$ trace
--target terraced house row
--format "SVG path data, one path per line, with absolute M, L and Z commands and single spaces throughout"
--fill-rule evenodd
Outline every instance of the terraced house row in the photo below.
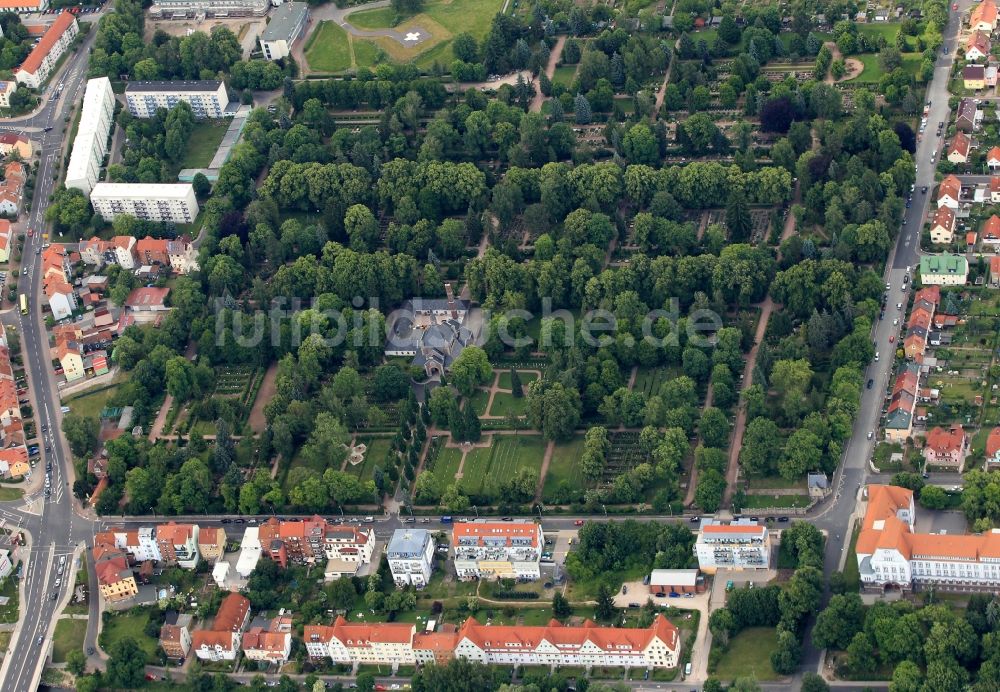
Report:
M 585 667 L 670 668 L 678 665 L 680 650 L 679 630 L 662 615 L 657 615 L 649 628 L 623 628 L 601 627 L 588 620 L 581 626 L 566 626 L 553 619 L 546 626 L 497 626 L 481 624 L 471 617 L 460 626 L 442 625 L 441 631 L 419 633 L 413 624 L 395 623 L 349 623 L 339 616 L 332 626 L 307 625 L 303 635 L 309 656 L 314 659 L 330 659 L 337 664 L 381 664 L 394 666 L 446 662 L 454 658 L 463 658 L 482 664 L 513 666 L 532 665 Z

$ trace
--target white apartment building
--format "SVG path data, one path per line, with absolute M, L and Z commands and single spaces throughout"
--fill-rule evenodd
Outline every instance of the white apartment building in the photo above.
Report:
M 10 108 L 10 96 L 15 93 L 17 89 L 17 81 L 4 81 L 0 80 L 0 107 L 6 108 Z
M 259 39 L 260 45 L 265 58 L 273 61 L 287 57 L 291 52 L 293 43 L 300 36 L 308 21 L 308 5 L 303 2 L 285 2 L 272 12 L 270 21 Z
M 66 173 L 65 187 L 78 189 L 88 196 L 100 177 L 100 172 L 103 161 L 108 149 L 108 139 L 114 119 L 115 99 L 111 83 L 107 77 L 88 80 L 83 102 L 79 125 Z
M 601 627 L 588 620 L 583 626 L 568 627 L 554 621 L 545 626 L 502 626 L 482 625 L 473 618 L 467 619 L 456 633 L 417 633 L 413 625 L 399 623 L 351 624 L 339 616 L 333 626 L 307 625 L 304 629 L 304 639 L 309 656 L 314 659 L 329 658 L 340 664 L 378 664 L 398 666 L 446 661 L 457 656 L 488 665 L 523 665 L 591 667 L 604 666 L 654 669 L 678 666 L 680 650 L 679 631 L 662 615 L 657 615 L 652 625 L 646 629 Z
M 0 549 L 0 580 L 10 576 L 13 570 L 13 566 L 10 557 L 10 551 L 6 549 Z
M 492 579 L 508 578 L 523 580 L 539 579 L 541 554 L 544 546 L 544 538 L 541 526 L 532 522 L 487 522 L 471 521 L 455 523 L 453 531 L 454 562 L 457 576 L 461 579 L 483 578 Z
M 869 590 L 881 590 L 892 587 L 907 591 L 917 586 L 932 585 L 938 589 L 958 591 L 997 590 L 1000 586 L 1000 530 L 996 529 L 979 535 L 914 534 L 915 508 L 912 491 L 896 486 L 868 485 L 868 504 L 862 529 L 858 538 L 856 551 L 860 577 L 864 587 Z
M 125 93 L 127 106 L 132 115 L 139 118 L 153 118 L 158 108 L 170 109 L 182 101 L 188 102 L 197 118 L 223 118 L 229 100 L 224 82 L 216 80 L 188 81 L 152 81 L 128 82 Z
M 37 89 L 41 87 L 57 64 L 64 52 L 68 49 L 79 32 L 79 27 L 74 15 L 67 11 L 62 11 L 22 63 L 16 70 L 14 74 L 16 81 L 30 88 Z
M 168 19 L 193 18 L 197 16 L 220 17 L 263 16 L 269 7 L 269 0 L 156 0 L 149 10 L 150 17 L 155 18 Z
M 162 558 L 156 535 L 156 527 L 144 527 L 137 529 L 115 528 L 95 534 L 94 546 L 113 547 L 126 553 L 137 563 L 148 561 L 160 562 Z
M 99 182 L 93 188 L 90 199 L 95 211 L 101 214 L 104 219 L 110 221 L 121 215 L 127 215 L 146 220 L 182 223 L 193 223 L 199 212 L 199 206 L 192 185 L 188 183 L 152 184 L 140 183 L 111 183 Z
M 370 528 L 327 524 L 324 530 L 323 541 L 324 552 L 327 559 L 357 563 L 359 565 L 371 562 L 375 542 L 374 531 Z
M 770 564 L 771 546 L 767 528 L 747 519 L 725 524 L 709 519 L 702 521 L 698 537 L 694 546 L 694 552 L 699 562 L 699 568 L 706 573 L 713 574 L 719 569 L 767 569 Z
M 424 529 L 404 529 L 395 530 L 388 545 L 387 556 L 391 572 L 397 586 L 412 585 L 420 589 L 428 584 L 433 570 L 433 559 L 435 544 L 431 532 Z

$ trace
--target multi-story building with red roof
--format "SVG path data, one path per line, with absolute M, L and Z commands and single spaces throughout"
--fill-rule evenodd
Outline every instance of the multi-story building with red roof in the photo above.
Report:
M 200 659 L 215 661 L 225 660 L 230 661 L 235 660 L 241 646 L 243 634 L 249 620 L 251 602 L 240 594 L 230 593 L 223 599 L 218 612 L 210 628 L 195 631 L 192 635 L 191 647 Z
M 194 569 L 197 565 L 200 556 L 198 546 L 199 526 L 195 524 L 180 524 L 172 521 L 156 527 L 156 540 L 162 561 L 168 564 L 175 564 L 186 569 Z
M 992 590 L 1000 589 L 1000 530 L 974 535 L 919 534 L 914 532 L 915 508 L 912 491 L 901 487 L 870 484 L 867 488 L 868 502 L 862 530 L 857 538 L 856 551 L 860 576 L 863 586 L 870 590 L 892 587 L 908 590 L 917 585 L 934 585 L 937 589 L 973 590 L 982 588 Z
M 488 665 L 524 665 L 589 667 L 604 666 L 646 668 L 671 668 L 677 666 L 680 652 L 679 631 L 664 616 L 658 615 L 649 628 L 621 628 L 601 627 L 588 620 L 582 626 L 566 626 L 553 619 L 545 626 L 506 626 L 484 625 L 472 618 L 467 619 L 457 631 L 417 634 L 414 625 L 398 623 L 349 623 L 340 616 L 332 626 L 306 626 L 304 630 L 305 645 L 311 658 L 328 658 L 340 664 L 380 664 L 397 666 L 441 662 L 457 657 Z
M 491 579 L 509 578 L 514 579 L 538 579 L 540 575 L 540 562 L 544 544 L 544 537 L 541 526 L 533 522 L 509 522 L 472 521 L 454 523 L 452 543 L 456 573 L 460 579 L 486 578 Z
M 968 439 L 960 425 L 954 424 L 948 428 L 936 427 L 927 433 L 922 454 L 927 463 L 942 466 L 955 467 L 959 473 L 963 470 L 965 459 L 968 453 Z

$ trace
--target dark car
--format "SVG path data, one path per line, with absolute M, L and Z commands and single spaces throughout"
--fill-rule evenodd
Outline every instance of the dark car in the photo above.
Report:
M 923 186 L 921 190 L 922 193 L 925 194 L 927 193 L 928 188 L 927 186 Z
M 778 520 L 780 522 L 785 523 L 789 521 L 789 518 L 786 516 L 781 516 L 783 517 L 779 517 Z
M 870 389 L 873 387 L 874 380 L 873 379 L 869 379 L 867 382 L 867 388 Z

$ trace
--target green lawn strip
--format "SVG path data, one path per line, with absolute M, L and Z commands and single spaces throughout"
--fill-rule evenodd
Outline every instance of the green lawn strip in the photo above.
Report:
M 20 488 L 4 487 L 0 487 L 0 501 L 12 501 L 19 500 L 23 498 L 24 491 Z
M 557 67 L 556 68 L 551 81 L 555 84 L 561 84 L 567 87 L 572 83 L 576 73 L 577 65 L 562 65 Z
M 341 72 L 350 68 L 351 64 L 350 46 L 346 32 L 342 27 L 331 21 L 323 21 L 315 30 L 306 45 L 305 50 L 305 57 L 310 69 L 320 72 Z
M 744 630 L 731 639 L 727 650 L 719 661 L 713 676 L 724 681 L 731 681 L 739 678 L 751 676 L 759 681 L 771 681 L 779 678 L 770 665 L 770 655 L 777 647 L 777 633 L 775 628 L 753 627 Z
M 231 119 L 207 121 L 196 124 L 189 137 L 185 154 L 181 164 L 181 168 L 207 168 L 211 162 L 231 123 Z
M 856 545 L 859 533 L 859 529 L 855 528 L 853 533 L 844 567 L 843 574 L 849 591 L 857 591 L 860 587 L 860 578 L 856 555 Z
M 762 489 L 780 489 L 791 488 L 800 489 L 806 492 L 807 488 L 805 480 L 789 481 L 779 476 L 752 476 L 749 480 L 749 487 L 751 490 Z
M 365 29 L 380 29 L 391 28 L 395 26 L 400 22 L 396 20 L 404 20 L 408 18 L 400 15 L 391 7 L 380 8 L 365 10 L 352 13 L 347 16 L 347 22 L 358 28 Z
M 157 663 L 156 655 L 158 644 L 157 639 L 147 636 L 144 631 L 149 619 L 149 613 L 139 609 L 136 613 L 126 612 L 110 616 L 101 631 L 100 640 L 101 648 L 106 652 L 110 650 L 117 641 L 127 638 L 132 638 L 147 655 L 147 660 L 151 663 Z
M 456 448 L 442 447 L 439 452 L 437 457 L 434 462 L 432 471 L 439 487 L 442 491 L 449 485 L 455 482 L 455 475 L 460 465 L 462 456 L 462 451 Z
M 743 505 L 744 509 L 788 508 L 802 508 L 808 506 L 810 500 L 809 496 L 793 495 L 748 495 Z
M 82 650 L 87 629 L 87 620 L 81 619 L 63 618 L 57 621 L 53 637 L 53 653 L 52 658 L 55 663 L 65 662 L 69 652 L 73 650 Z
M 537 476 L 540 470 L 545 445 L 545 441 L 538 435 L 494 435 L 493 444 L 488 448 L 475 448 L 468 453 L 463 471 L 462 487 L 472 493 L 493 495 L 501 482 L 512 477 L 521 468 L 530 469 Z
M 355 61 L 356 68 L 372 68 L 379 62 L 380 48 L 373 42 L 352 37 L 352 43 Z
M 585 480 L 579 469 L 579 461 L 583 451 L 583 437 L 577 436 L 567 442 L 557 444 L 554 448 L 552 457 L 550 461 L 543 488 L 543 500 L 548 501 L 547 497 L 551 496 L 562 482 L 566 482 L 575 487 L 585 488 Z

